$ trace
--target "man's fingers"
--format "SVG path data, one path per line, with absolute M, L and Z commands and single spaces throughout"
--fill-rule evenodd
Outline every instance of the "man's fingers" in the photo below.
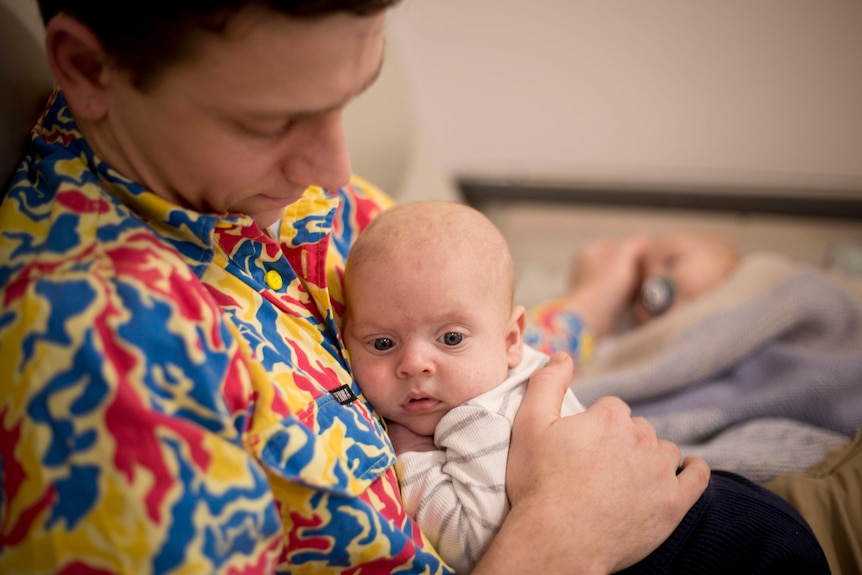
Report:
M 659 440 L 660 447 L 665 454 L 664 456 L 674 471 L 678 470 L 681 466 L 682 455 L 681 450 L 677 444 L 666 440 Z
M 602 396 L 589 407 L 589 411 L 597 413 L 602 417 L 616 423 L 628 422 L 631 416 L 631 409 L 629 405 L 619 398 L 614 396 Z
M 707 488 L 711 472 L 709 466 L 705 460 L 696 456 L 689 456 L 682 462 L 682 469 L 677 477 L 684 499 L 686 509 L 693 506 Z
M 552 355 L 547 365 L 532 375 L 526 390 L 524 399 L 517 413 L 514 424 L 516 426 L 523 425 L 528 429 L 534 430 L 546 427 L 553 421 L 559 418 L 564 395 L 572 380 L 574 367 L 572 358 L 564 352 L 558 352 Z

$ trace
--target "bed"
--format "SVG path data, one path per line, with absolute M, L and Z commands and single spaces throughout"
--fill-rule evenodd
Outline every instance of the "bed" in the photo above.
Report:
M 684 452 L 702 456 L 714 467 L 735 471 L 763 484 L 786 472 L 801 471 L 821 460 L 832 446 L 847 441 L 862 424 L 862 295 L 854 286 L 816 268 L 767 252 L 745 255 L 729 279 L 705 296 L 624 334 L 605 341 L 573 385 L 579 398 L 588 403 L 607 393 L 620 396 L 632 405 L 633 413 L 649 418 L 659 435 L 678 443 Z
M 662 190 L 655 188 L 597 188 L 464 178 L 458 181 L 467 201 L 488 214 L 508 237 L 518 272 L 516 302 L 528 307 L 564 293 L 578 247 L 597 237 L 691 229 L 721 234 L 733 242 L 742 256 L 731 277 L 704 296 L 636 328 L 626 325 L 617 334 L 598 342 L 594 359 L 583 367 L 572 387 L 585 405 L 604 395 L 617 395 L 631 404 L 634 413 L 648 418 L 661 436 L 680 444 L 684 452 L 703 456 L 714 467 L 735 471 L 763 484 L 783 473 L 801 471 L 820 460 L 832 446 L 847 441 L 862 424 L 862 268 L 852 254 L 862 254 L 862 200 L 834 196 L 792 195 L 769 190 L 744 195 L 738 190 Z

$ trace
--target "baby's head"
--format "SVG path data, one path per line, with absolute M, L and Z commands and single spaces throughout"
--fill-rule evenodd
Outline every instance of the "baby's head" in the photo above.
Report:
M 723 237 L 704 233 L 683 231 L 668 233 L 656 239 L 650 247 L 642 262 L 641 276 L 647 281 L 653 278 L 666 278 L 671 282 L 672 296 L 668 310 L 693 300 L 709 292 L 729 276 L 735 268 L 739 258 L 738 252 L 732 244 Z M 647 310 L 644 304 L 644 296 L 635 301 L 633 313 L 637 323 L 644 323 L 656 315 Z
M 490 220 L 473 208 L 453 202 L 427 201 L 402 204 L 383 212 L 359 236 L 350 253 L 345 270 L 345 305 L 344 340 L 348 349 L 354 376 L 362 391 L 380 413 L 422 435 L 432 435 L 438 421 L 448 410 L 498 385 L 521 360 L 524 308 L 513 308 L 514 266 L 506 240 Z

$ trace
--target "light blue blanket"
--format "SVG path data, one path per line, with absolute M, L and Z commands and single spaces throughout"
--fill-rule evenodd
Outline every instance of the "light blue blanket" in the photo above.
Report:
M 862 427 L 862 298 L 848 286 L 820 270 L 763 254 L 744 257 L 731 279 L 703 298 L 622 336 L 575 381 L 573 387 L 580 400 L 587 405 L 603 395 L 617 395 L 631 404 L 634 414 L 648 417 L 660 436 L 678 443 L 685 454 L 700 454 L 713 468 L 734 471 L 762 484 L 783 473 L 802 470 L 820 460 L 831 446 L 847 441 L 857 427 Z

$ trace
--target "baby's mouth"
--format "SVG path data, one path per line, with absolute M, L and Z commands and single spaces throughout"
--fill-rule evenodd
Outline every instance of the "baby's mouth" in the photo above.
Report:
M 415 396 L 413 397 L 409 397 L 402 405 L 402 406 L 406 412 L 415 414 L 420 413 L 424 413 L 435 410 L 440 405 L 440 401 L 428 396 Z

